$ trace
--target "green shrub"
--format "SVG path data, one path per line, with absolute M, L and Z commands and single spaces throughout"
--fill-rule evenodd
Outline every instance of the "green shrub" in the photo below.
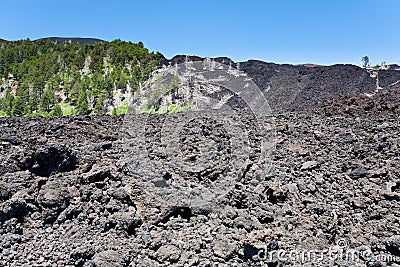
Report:
M 50 113 L 51 116 L 63 116 L 63 113 L 61 108 L 60 105 L 56 104 L 58 105 L 55 105 Z

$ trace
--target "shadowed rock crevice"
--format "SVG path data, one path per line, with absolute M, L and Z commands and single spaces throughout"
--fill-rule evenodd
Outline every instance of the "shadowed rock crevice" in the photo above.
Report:
M 30 156 L 21 163 L 21 168 L 24 170 L 28 170 L 34 174 L 38 176 L 47 177 L 54 173 L 61 172 L 68 172 L 74 170 L 78 164 L 78 160 L 75 154 L 69 149 L 65 147 L 46 146 L 44 147 L 39 147 L 37 151 L 33 152 Z
M 188 207 L 178 207 L 174 208 L 168 212 L 167 212 L 165 216 L 163 216 L 160 220 L 156 222 L 156 225 L 160 223 L 166 224 L 171 218 L 177 218 L 179 217 L 185 220 L 190 221 L 190 219 L 193 215 L 192 210 Z

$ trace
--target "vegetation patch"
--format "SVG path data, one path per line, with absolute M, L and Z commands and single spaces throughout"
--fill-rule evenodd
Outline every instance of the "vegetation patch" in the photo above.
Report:
M 158 65 L 163 56 L 159 53 L 149 52 L 141 42 L 135 43 L 117 40 L 110 42 L 99 42 L 92 44 L 64 43 L 56 43 L 49 39 L 44 39 L 36 41 L 25 40 L 15 41 L 8 41 L 0 40 L 0 111 L 2 116 L 56 116 L 60 115 L 71 116 L 78 114 L 103 114 L 107 112 L 103 105 L 106 99 L 120 97 L 114 93 L 118 90 L 124 91 L 124 97 L 136 91 L 139 86 Z M 118 114 L 126 114 L 127 106 L 111 107 Z

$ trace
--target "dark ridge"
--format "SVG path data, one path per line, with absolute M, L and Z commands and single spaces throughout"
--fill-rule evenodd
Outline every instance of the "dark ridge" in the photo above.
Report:
M 196 56 L 190 55 L 177 55 L 170 59 L 168 59 L 164 58 L 160 63 L 161 66 L 164 65 L 168 66 L 170 64 L 180 64 L 185 62 L 186 60 L 191 61 L 202 61 L 206 59 L 203 57 Z M 217 57 L 212 59 L 219 63 L 228 65 L 231 64 L 235 64 L 235 62 L 231 59 L 227 57 Z
M 94 38 L 89 38 L 71 37 L 48 37 L 44 38 L 41 38 L 34 41 L 43 40 L 50 40 L 55 43 L 62 43 L 60 44 L 67 43 L 75 43 L 83 45 L 87 44 L 91 45 L 100 42 L 107 42 L 105 41 L 100 39 Z
M 204 60 L 204 58 L 197 56 L 179 55 L 177 55 L 172 58 L 173 59 L 167 60 L 169 59 L 163 59 L 160 63 L 161 67 L 163 65 L 176 64 L 180 64 L 185 62 L 186 60 L 191 61 L 200 61 Z

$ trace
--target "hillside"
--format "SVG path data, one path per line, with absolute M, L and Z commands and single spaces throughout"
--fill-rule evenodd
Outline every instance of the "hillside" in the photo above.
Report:
M 260 88 L 266 92 L 267 99 L 274 110 L 279 111 L 289 111 L 309 109 L 320 106 L 327 100 L 335 99 L 340 96 L 355 95 L 374 94 L 379 90 L 387 89 L 388 90 L 400 89 L 400 69 L 396 68 L 375 70 L 367 69 L 352 65 L 312 66 L 314 67 L 305 66 L 279 65 L 257 61 L 249 61 L 240 64 L 241 69 L 249 75 Z
M 277 64 L 254 60 L 237 63 L 226 57 L 221 57 L 213 59 L 217 62 L 235 67 L 246 73 L 255 82 L 266 97 L 270 106 L 273 111 L 278 112 L 297 111 L 319 107 L 326 101 L 336 99 L 341 96 L 358 95 L 373 95 L 379 90 L 391 90 L 400 89 L 400 68 L 396 65 L 392 65 L 387 69 L 367 69 L 352 65 L 341 65 L 323 66 L 308 64 L 301 65 Z M 169 60 L 160 61 L 162 65 L 177 64 L 183 64 L 186 60 L 197 61 L 201 61 L 205 59 L 197 56 L 189 56 L 179 55 Z
M 108 42 L 92 38 L 72 38 L 50 37 L 34 41 L 26 40 L 9 42 L 0 40 L 0 116 L 38 116 L 86 114 L 121 114 L 126 113 L 130 97 L 157 67 L 181 64 L 187 61 L 205 61 L 202 57 L 178 55 L 168 61 L 161 53 L 149 52 L 140 42 L 136 44 L 117 40 Z M 400 67 L 392 64 L 386 68 L 367 69 L 352 65 L 342 65 L 322 66 L 310 64 L 294 65 L 282 65 L 253 60 L 242 62 L 234 62 L 225 56 L 212 60 L 243 70 L 256 84 L 264 94 L 273 112 L 281 112 L 310 109 L 321 106 L 326 101 L 349 95 L 372 95 L 383 89 L 393 90 L 400 88 Z
M 150 52 L 140 43 L 136 44 L 117 40 L 110 42 L 84 38 L 47 38 L 35 41 L 25 40 L 11 42 L 7 41 L 0 41 L 0 116 L 17 116 L 26 115 L 30 116 L 65 115 L 73 115 L 79 112 L 83 114 L 123 113 L 127 106 L 126 99 L 159 63 L 163 56 L 158 53 Z

